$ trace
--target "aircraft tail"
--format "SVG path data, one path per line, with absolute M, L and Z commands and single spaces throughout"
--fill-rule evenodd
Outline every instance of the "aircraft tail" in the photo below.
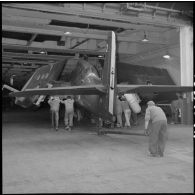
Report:
M 60 62 L 55 64 L 51 64 L 38 68 L 27 82 L 24 86 L 21 91 L 25 91 L 26 89 L 45 88 L 49 86 L 47 85 L 50 81 L 57 80 L 62 72 L 65 66 L 67 60 L 64 60 Z M 38 102 L 38 103 L 44 100 L 45 96 L 44 97 L 39 95 L 33 95 L 35 96 L 21 97 L 16 97 L 15 102 L 15 104 L 20 105 L 20 106 L 25 108 L 30 107 Z
M 64 68 L 67 60 L 64 60 L 60 62 L 55 64 L 51 64 L 49 65 L 43 66 L 37 69 L 35 72 L 24 86 L 22 89 L 23 92 L 26 89 L 39 88 L 43 87 L 47 87 L 47 83 L 54 80 L 57 80 Z
M 116 83 L 116 64 L 115 66 L 116 60 L 116 36 L 114 32 L 112 30 L 112 32 L 108 34 L 108 49 L 105 60 L 104 64 L 102 82 L 103 80 L 103 85 L 106 86 L 106 87 L 108 91 L 108 95 L 104 96 L 102 96 L 102 112 L 104 112 L 104 117 L 106 112 L 107 119 L 108 118 L 111 118 L 115 111 L 115 106 L 114 108 L 115 103 L 116 93 L 115 89 Z

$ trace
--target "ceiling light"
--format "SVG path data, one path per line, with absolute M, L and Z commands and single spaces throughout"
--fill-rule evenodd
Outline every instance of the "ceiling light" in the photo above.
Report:
M 163 58 L 168 59 L 170 59 L 170 56 L 167 52 L 164 56 L 163 54 Z
M 73 33 L 70 32 L 64 32 L 65 35 L 69 35 Z
M 146 36 L 145 31 L 144 33 L 144 39 L 142 39 L 142 42 L 146 42 L 149 41 Z
M 99 55 L 98 58 L 103 58 L 103 56 L 101 55 Z
M 43 51 L 40 51 L 41 54 L 45 54 L 47 52 Z

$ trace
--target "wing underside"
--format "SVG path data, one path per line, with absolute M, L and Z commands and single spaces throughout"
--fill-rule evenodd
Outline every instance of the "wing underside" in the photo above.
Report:
M 11 96 L 20 97 L 30 96 L 37 95 L 99 95 L 104 94 L 106 93 L 106 89 L 107 88 L 102 85 L 92 85 L 88 86 L 69 86 L 65 87 L 45 88 L 31 89 L 27 89 L 23 91 L 10 93 Z M 150 86 L 144 85 L 117 85 L 117 92 L 118 94 L 131 93 L 142 93 L 142 94 L 146 93 L 171 92 L 189 92 L 193 91 L 193 87 L 191 86 L 185 86 L 165 85 L 154 85 Z
M 102 85 L 91 85 L 89 86 L 69 86 L 63 87 L 47 88 L 29 89 L 27 89 L 23 91 L 17 92 L 13 92 L 9 94 L 12 96 L 17 97 L 21 97 L 37 95 L 100 95 L 105 93 L 106 91 L 105 87 Z
M 117 88 L 118 94 L 131 93 L 143 93 L 141 94 L 148 93 L 155 93 L 162 92 L 189 92 L 193 91 L 193 87 L 191 86 L 185 86 L 167 85 L 154 85 L 150 86 L 146 85 L 117 85 Z

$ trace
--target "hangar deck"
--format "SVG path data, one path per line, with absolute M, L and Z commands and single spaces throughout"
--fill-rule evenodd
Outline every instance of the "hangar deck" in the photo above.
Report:
M 192 126 L 182 125 L 173 125 L 169 126 L 169 138 L 166 149 L 164 158 L 152 158 L 147 155 L 147 149 L 148 143 L 147 137 L 142 136 L 116 135 L 111 135 L 97 136 L 94 125 L 84 125 L 77 127 L 71 132 L 66 131 L 61 128 L 57 133 L 50 128 L 49 114 L 47 109 L 42 109 L 37 112 L 22 110 L 7 112 L 3 113 L 2 137 L 3 155 L 3 193 L 70 193 L 143 193 L 190 193 L 194 192 L 193 183 L 193 130 Z M 144 129 L 140 125 L 139 130 Z

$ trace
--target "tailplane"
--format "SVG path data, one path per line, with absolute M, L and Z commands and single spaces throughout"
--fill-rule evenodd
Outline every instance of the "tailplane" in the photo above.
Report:
M 5 88 L 13 92 L 17 92 L 20 91 L 12 87 L 5 84 L 4 84 L 2 88 L 2 90 Z

